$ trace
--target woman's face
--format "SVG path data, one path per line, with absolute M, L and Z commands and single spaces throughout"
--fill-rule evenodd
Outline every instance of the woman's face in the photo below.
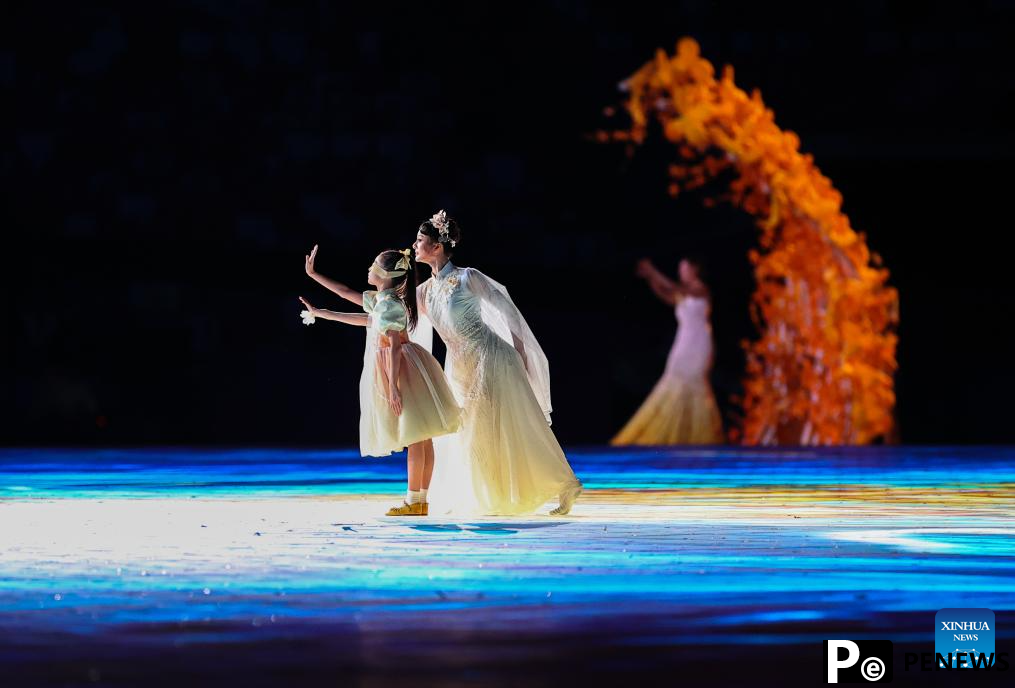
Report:
M 443 253 L 443 248 L 440 243 L 421 232 L 417 232 L 416 240 L 413 245 L 415 256 L 417 262 L 429 263 L 441 256 Z
M 678 268 L 679 279 L 683 282 L 691 282 L 697 278 L 697 271 L 695 267 L 692 263 L 685 259 L 680 261 Z

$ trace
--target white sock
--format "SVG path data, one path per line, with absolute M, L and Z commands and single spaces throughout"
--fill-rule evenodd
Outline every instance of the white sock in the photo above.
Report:
M 427 503 L 428 499 L 427 497 L 428 493 L 428 489 L 424 488 L 423 488 L 419 491 L 420 497 L 420 501 L 423 503 Z
M 422 502 L 421 493 L 418 491 L 407 490 L 406 497 L 406 504 L 416 504 Z

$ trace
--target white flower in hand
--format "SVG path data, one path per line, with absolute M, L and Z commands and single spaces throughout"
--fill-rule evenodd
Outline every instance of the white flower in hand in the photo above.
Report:
M 304 325 L 310 325 L 315 323 L 315 310 L 309 302 L 302 297 L 299 297 L 301 302 L 308 308 L 305 310 L 301 311 L 300 315 Z

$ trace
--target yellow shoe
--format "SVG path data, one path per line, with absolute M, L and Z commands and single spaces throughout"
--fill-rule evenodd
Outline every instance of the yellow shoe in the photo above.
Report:
M 421 503 L 422 509 L 422 511 L 421 515 L 424 516 L 428 516 L 428 503 L 426 502 L 422 502 L 424 503 Z
M 423 511 L 424 505 L 420 503 L 411 504 L 403 503 L 403 505 L 390 508 L 385 515 L 390 516 L 420 516 L 425 515 Z

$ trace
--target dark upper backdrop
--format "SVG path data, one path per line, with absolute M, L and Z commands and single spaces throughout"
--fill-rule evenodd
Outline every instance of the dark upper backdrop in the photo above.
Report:
M 635 259 L 646 254 L 671 271 L 684 252 L 704 253 L 711 270 L 718 356 L 713 382 L 730 423 L 743 365 L 739 341 L 752 333 L 746 310 L 753 284 L 745 254 L 756 234 L 750 219 L 730 208 L 702 209 L 699 196 L 670 200 L 664 192 L 670 147 L 658 140 L 628 161 L 621 149 L 592 143 L 585 136 L 607 123 L 602 108 L 621 102 L 616 83 L 683 35 L 695 36 L 714 65 L 733 64 L 741 87 L 759 88 L 782 128 L 793 129 L 841 191 L 853 224 L 883 256 L 901 293 L 899 417 L 905 443 L 1015 441 L 1010 400 L 1015 381 L 1010 338 L 1015 299 L 1005 242 L 1011 230 L 1013 83 L 1006 30 L 1015 20 L 1010 2 L 818 3 L 804 15 L 773 9 L 770 3 L 587 4 L 563 1 L 545 3 L 379 4 L 242 2 L 104 5 L 28 3 L 9 11 L 0 67 L 8 119 L 0 162 L 5 190 L 0 444 L 264 443 L 354 445 L 363 332 L 328 322 L 307 329 L 298 319 L 300 293 L 325 308 L 340 302 L 303 276 L 303 254 L 318 241 L 320 271 L 359 286 L 377 249 L 409 245 L 418 223 L 442 206 L 459 218 L 466 234 L 457 263 L 479 267 L 508 285 L 549 354 L 554 384 L 555 428 L 564 443 L 603 443 L 633 411 L 659 375 L 675 329 L 673 318 L 632 275 Z

